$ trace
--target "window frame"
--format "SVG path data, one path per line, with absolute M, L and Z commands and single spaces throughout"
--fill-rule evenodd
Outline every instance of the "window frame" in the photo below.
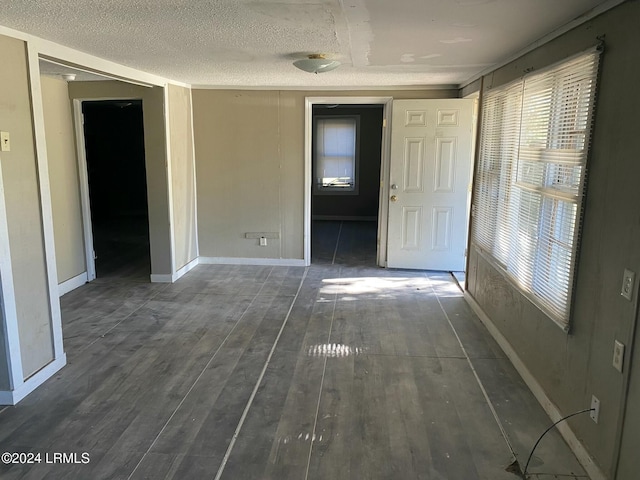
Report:
M 350 195 L 355 196 L 359 195 L 360 153 L 360 136 L 361 131 L 360 124 L 360 114 L 333 114 L 327 115 L 314 113 L 312 119 L 312 179 L 312 191 L 313 195 Z M 355 124 L 354 175 L 353 188 L 322 186 L 317 182 L 316 171 L 318 160 L 317 150 L 318 130 L 318 120 L 325 120 L 329 119 L 353 119 Z

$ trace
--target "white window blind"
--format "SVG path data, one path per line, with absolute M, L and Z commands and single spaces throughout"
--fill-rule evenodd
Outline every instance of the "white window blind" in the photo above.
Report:
M 475 188 L 473 234 L 474 241 L 509 275 L 528 297 L 564 328 L 568 330 L 574 272 L 575 268 L 597 77 L 599 62 L 599 50 L 595 49 L 486 93 L 483 104 L 479 157 Z
M 318 189 L 354 191 L 356 182 L 356 157 L 357 117 L 331 118 L 317 118 L 316 123 L 316 144 L 315 159 L 316 185 Z

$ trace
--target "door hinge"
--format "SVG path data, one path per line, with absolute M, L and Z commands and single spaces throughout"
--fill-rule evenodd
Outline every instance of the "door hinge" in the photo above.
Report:
M 387 121 L 386 118 L 385 119 L 384 118 L 382 122 L 382 126 L 384 129 L 387 125 Z

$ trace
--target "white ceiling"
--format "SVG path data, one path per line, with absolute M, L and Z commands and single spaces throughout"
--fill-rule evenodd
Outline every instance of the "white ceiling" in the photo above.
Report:
M 559 28 L 604 2 L 600 0 L 37 0 L 0 0 L 0 24 L 106 59 L 167 78 L 199 86 L 268 87 L 358 87 L 458 85 L 511 56 L 550 32 Z M 336 71 L 316 75 L 297 70 L 291 62 L 310 53 L 325 53 L 343 63 Z

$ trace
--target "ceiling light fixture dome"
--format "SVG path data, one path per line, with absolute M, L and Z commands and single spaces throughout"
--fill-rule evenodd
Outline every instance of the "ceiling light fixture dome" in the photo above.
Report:
M 311 73 L 322 73 L 330 71 L 341 65 L 340 61 L 327 59 L 325 54 L 311 54 L 305 59 L 298 60 L 292 63 L 294 66 L 304 71 Z

